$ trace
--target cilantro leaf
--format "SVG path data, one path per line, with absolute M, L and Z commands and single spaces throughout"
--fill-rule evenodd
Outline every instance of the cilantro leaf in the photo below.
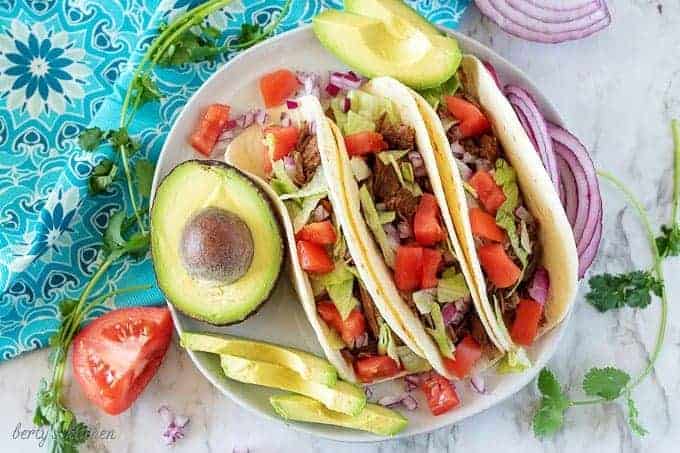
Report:
M 104 141 L 109 137 L 109 131 L 103 131 L 98 127 L 93 127 L 91 128 L 87 128 L 80 132 L 78 139 L 78 143 L 81 149 L 88 152 L 94 151 Z
M 234 43 L 229 46 L 232 50 L 242 50 L 253 46 L 258 43 L 263 41 L 270 37 L 287 14 L 291 5 L 291 0 L 287 0 L 275 20 L 274 20 L 265 27 L 258 24 L 249 24 L 245 23 L 241 25 L 241 29 Z
M 221 35 L 220 31 L 213 27 L 205 25 L 199 25 L 181 33 L 165 51 L 162 55 L 157 58 L 157 63 L 161 66 L 178 66 L 188 63 L 209 60 L 222 53 L 227 49 L 217 44 L 217 40 Z M 162 32 L 166 26 L 161 26 L 160 31 Z
M 609 274 L 596 275 L 590 279 L 590 290 L 586 296 L 586 300 L 597 309 L 602 312 L 627 306 L 637 308 L 643 308 L 651 304 L 651 293 L 660 297 L 663 289 L 663 282 L 659 281 L 650 271 L 633 271 L 633 272 L 615 275 Z
M 108 188 L 114 181 L 118 171 L 117 165 L 112 161 L 108 159 L 104 159 L 97 165 L 93 169 L 88 181 L 89 190 L 90 194 L 97 194 L 106 192 Z
M 539 374 L 538 383 L 538 387 L 542 397 L 539 407 L 535 413 L 532 422 L 534 433 L 537 437 L 544 437 L 553 434 L 560 429 L 563 424 L 565 410 L 570 406 L 571 402 L 564 394 L 554 374 L 548 368 L 543 368 Z
M 606 367 L 604 368 L 591 368 L 586 374 L 583 381 L 583 388 L 585 393 L 590 396 L 598 396 L 607 400 L 612 401 L 619 397 L 630 379 L 630 376 L 622 370 L 612 367 Z
M 639 413 L 636 406 L 634 401 L 628 393 L 627 401 L 628 415 L 628 421 L 631 431 L 637 435 L 641 437 L 645 436 L 648 432 L 639 422 Z
M 675 223 L 670 227 L 664 224 L 661 228 L 662 234 L 656 238 L 656 242 L 660 257 L 676 256 L 680 255 L 680 224 Z
M 240 31 L 235 42 L 235 45 L 243 45 L 252 42 L 258 42 L 264 38 L 264 28 L 258 24 L 242 23 Z
M 111 216 L 107 227 L 104 233 L 103 238 L 105 252 L 110 255 L 122 256 L 125 253 L 137 256 L 144 254 L 148 249 L 149 241 L 149 237 L 148 233 L 135 232 L 127 239 L 123 236 L 129 233 L 128 232 L 134 223 L 134 217 L 127 217 L 123 211 L 118 211 Z
M 117 150 L 121 150 L 126 153 L 126 156 L 131 156 L 137 151 L 141 148 L 141 144 L 137 141 L 129 136 L 128 132 L 126 127 L 122 127 L 111 132 L 110 139 L 111 143 Z
M 142 159 L 137 161 L 135 165 L 135 176 L 138 190 L 141 196 L 148 199 L 150 196 L 152 182 L 154 171 L 154 164 L 150 161 L 146 159 Z
M 160 100 L 162 96 L 155 82 L 148 73 L 142 73 L 133 79 L 131 85 L 131 89 L 133 93 L 133 98 L 139 99 L 137 106 L 141 106 L 149 102 Z

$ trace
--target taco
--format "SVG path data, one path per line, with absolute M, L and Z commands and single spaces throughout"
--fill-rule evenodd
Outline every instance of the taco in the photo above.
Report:
M 446 201 L 466 259 L 472 271 L 472 281 L 484 305 L 494 309 L 492 323 L 496 336 L 505 350 L 519 352 L 564 319 L 574 299 L 577 286 L 578 259 L 572 231 L 556 190 L 511 106 L 482 62 L 473 56 L 465 56 L 456 75 L 442 87 L 419 94 L 411 92 L 429 131 Z M 527 366 L 527 361 L 516 355 L 509 355 L 506 365 L 519 369 Z
M 372 80 L 360 87 L 332 100 L 327 115 L 335 121 L 332 127 L 335 138 L 334 154 L 322 154 L 328 178 L 336 183 L 329 191 L 336 204 L 346 210 L 340 221 L 345 232 L 351 231 L 347 242 L 370 296 L 384 305 L 394 315 L 386 320 L 408 346 L 424 355 L 438 373 L 450 378 L 461 378 L 484 369 L 496 361 L 504 351 L 496 337 L 492 311 L 489 306 L 481 304 L 474 285 L 467 285 L 472 276 L 457 237 L 439 176 L 429 134 L 409 89 L 392 78 L 382 77 Z
M 360 268 L 366 260 L 356 258 L 357 249 L 348 246 L 357 234 L 349 228 L 351 223 L 344 220 L 347 209 L 338 203 L 333 184 L 328 184 L 335 172 L 328 168 L 330 157 L 336 154 L 336 141 L 318 99 L 312 96 L 304 96 L 291 103 L 295 108 L 279 107 L 268 111 L 264 125 L 254 124 L 237 136 L 227 148 L 225 159 L 230 163 L 257 174 L 268 182 L 278 196 L 277 203 L 283 203 L 290 216 L 284 220 L 292 266 L 292 280 L 306 315 L 328 359 L 337 369 L 342 378 L 351 382 L 373 383 L 427 370 L 431 367 L 421 356 L 423 352 L 400 340 L 406 335 L 383 298 L 374 299 L 368 290 L 373 285 L 362 277 L 367 273 Z

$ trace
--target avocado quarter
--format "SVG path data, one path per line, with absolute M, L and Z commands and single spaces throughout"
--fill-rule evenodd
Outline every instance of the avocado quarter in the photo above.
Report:
M 182 346 L 187 349 L 218 354 L 225 354 L 280 365 L 298 373 L 302 378 L 331 387 L 337 383 L 337 369 L 326 360 L 304 351 L 263 342 L 244 339 L 228 336 L 204 333 L 184 332 L 180 336 Z
M 284 256 L 284 245 L 279 218 L 268 197 L 253 180 L 236 168 L 222 162 L 190 160 L 179 164 L 163 179 L 156 192 L 151 213 L 151 246 L 154 269 L 159 287 L 173 306 L 188 316 L 216 325 L 223 325 L 241 322 L 256 311 L 269 297 L 280 275 Z
M 407 419 L 396 411 L 371 403 L 367 404 L 363 410 L 354 416 L 350 416 L 330 410 L 314 399 L 299 395 L 285 394 L 270 397 L 270 403 L 278 414 L 286 420 L 292 420 L 332 425 L 367 431 L 378 435 L 389 436 L 395 435 L 404 430 L 408 423 Z
M 304 379 L 301 375 L 290 369 L 280 365 L 224 354 L 220 354 L 220 361 L 223 371 L 228 378 L 241 382 L 259 385 L 298 393 L 320 401 L 324 406 L 334 411 L 349 415 L 356 415 L 366 406 L 366 395 L 361 387 L 340 380 L 332 387 Z

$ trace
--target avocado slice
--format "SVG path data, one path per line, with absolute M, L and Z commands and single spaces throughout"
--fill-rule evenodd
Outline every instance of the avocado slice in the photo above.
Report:
M 405 26 L 410 27 L 414 27 L 426 34 L 433 36 L 442 36 L 442 33 L 422 16 L 409 6 L 402 0 L 344 0 L 344 7 L 345 11 L 377 19 L 383 21 L 392 29 L 400 29 Z
M 220 362 L 227 377 L 241 382 L 255 384 L 295 392 L 318 400 L 329 409 L 349 415 L 356 415 L 366 406 L 366 397 L 363 389 L 358 386 L 339 380 L 332 388 L 319 383 L 304 379 L 301 375 L 283 366 L 244 358 L 231 355 L 221 354 Z
M 337 370 L 326 360 L 309 353 L 295 349 L 275 345 L 268 343 L 242 339 L 234 337 L 204 333 L 184 332 L 180 336 L 181 345 L 187 349 L 218 354 L 226 354 L 248 359 L 261 361 L 282 366 L 298 373 L 304 379 L 322 384 L 331 387 L 337 383 Z
M 456 40 L 434 33 L 432 29 L 403 13 L 403 18 L 398 8 L 384 19 L 366 16 L 345 11 L 327 10 L 313 18 L 313 29 L 321 44 L 345 63 L 368 77 L 391 76 L 416 89 L 430 88 L 439 85 L 450 78 L 456 71 L 462 58 L 462 54 Z M 370 13 L 380 12 L 378 7 Z
M 369 403 L 358 415 L 350 416 L 329 410 L 316 400 L 301 395 L 285 394 L 270 397 L 270 402 L 276 412 L 284 419 L 333 425 L 366 431 L 379 435 L 392 436 L 404 430 L 408 423 L 407 419 L 397 412 L 378 405 Z
M 191 160 L 180 164 L 171 171 L 160 184 L 156 192 L 151 213 L 151 243 L 153 263 L 158 284 L 168 300 L 180 311 L 191 317 L 214 324 L 223 325 L 242 321 L 257 310 L 273 290 L 280 274 L 284 255 L 284 246 L 279 219 L 267 196 L 254 181 L 236 168 L 221 162 Z

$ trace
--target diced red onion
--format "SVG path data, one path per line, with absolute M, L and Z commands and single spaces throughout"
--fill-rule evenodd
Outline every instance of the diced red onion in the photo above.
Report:
M 283 157 L 283 160 L 284 168 L 289 177 L 293 180 L 295 180 L 296 172 L 296 165 L 295 161 L 293 157 L 289 155 Z
M 467 165 L 460 160 L 456 158 L 455 159 L 455 160 L 462 178 L 464 181 L 468 181 L 472 176 L 473 174 L 473 170 Z
M 611 22 L 611 16 L 605 0 L 591 0 L 588 4 L 581 2 L 578 6 L 570 7 L 558 7 L 552 2 L 545 0 L 526 0 L 522 1 L 500 0 L 475 0 L 475 3 L 481 12 L 505 31 L 510 34 L 527 40 L 545 43 L 556 43 L 584 38 L 608 26 Z
M 400 221 L 397 226 L 397 228 L 399 235 L 400 239 L 405 239 L 411 237 L 411 228 L 408 222 L 406 221 Z
M 463 158 L 465 154 L 465 150 L 461 143 L 458 141 L 450 142 L 451 150 L 454 156 L 461 159 Z
M 364 386 L 364 392 L 366 396 L 366 398 L 370 400 L 371 399 L 373 395 L 373 391 L 372 387 L 368 386 Z
M 491 63 L 487 61 L 483 61 L 482 63 L 488 71 L 495 82 L 498 88 L 502 90 L 502 86 L 497 72 L 495 68 Z
M 263 109 L 257 109 L 254 113 L 254 121 L 259 125 L 264 125 L 267 119 L 268 115 L 268 113 Z
M 340 87 L 337 86 L 331 83 L 328 83 L 325 88 L 326 93 L 330 96 L 333 97 L 337 96 L 340 91 Z
M 538 267 L 535 272 L 528 290 L 529 296 L 535 301 L 544 305 L 548 298 L 550 285 L 549 275 L 547 271 L 544 267 Z
M 400 395 L 390 395 L 382 397 L 378 400 L 378 404 L 385 407 L 393 408 L 399 405 L 403 405 L 407 410 L 413 410 L 417 409 L 418 405 L 417 400 L 407 392 Z
M 421 382 L 421 380 L 420 375 L 416 374 L 412 374 L 414 375 L 408 375 L 404 377 L 405 382 L 406 386 L 406 390 L 409 392 L 414 390 L 418 388 Z
M 484 379 L 481 375 L 475 374 L 471 376 L 470 381 L 471 386 L 475 392 L 479 393 L 480 394 L 485 394 L 486 392 L 486 384 Z
M 237 127 L 237 122 L 233 119 L 229 119 L 231 120 L 228 120 L 225 126 L 225 130 L 229 130 L 233 129 Z
M 415 177 L 422 177 L 427 175 L 427 172 L 422 157 L 419 152 L 415 151 L 408 152 L 408 157 L 413 167 Z
M 189 422 L 189 418 L 185 416 L 177 415 L 166 405 L 162 405 L 157 411 L 166 427 L 162 435 L 165 441 L 166 445 L 172 445 L 185 436 L 185 432 L 184 431 Z
M 418 403 L 416 399 L 411 395 L 406 394 L 402 400 L 402 403 L 406 409 L 407 410 L 412 411 L 417 409 L 418 407 Z
M 395 249 L 399 246 L 400 242 L 399 232 L 398 232 L 396 227 L 390 223 L 382 226 L 386 234 L 391 246 Z
M 349 71 L 350 72 L 331 72 L 330 74 L 329 83 L 336 86 L 341 89 L 349 90 L 358 89 L 364 81 L 353 72 Z
M 515 211 L 515 215 L 521 220 L 525 222 L 531 222 L 533 219 L 533 217 L 529 211 L 522 205 L 521 205 L 517 207 Z
M 286 107 L 289 109 L 294 109 L 298 108 L 299 104 L 296 100 L 286 100 Z
M 322 204 L 319 204 L 314 210 L 312 215 L 313 219 L 315 222 L 319 222 L 323 221 L 329 217 L 329 213 Z
M 347 97 L 345 97 L 343 101 L 343 107 L 342 109 L 344 113 L 346 113 L 350 110 L 351 106 L 351 100 Z
M 476 156 L 469 152 L 465 151 L 464 152 L 462 158 L 462 162 L 466 164 L 471 164 L 476 162 L 477 158 Z
M 289 114 L 289 113 L 285 111 L 281 113 L 280 119 L 280 123 L 282 127 L 290 127 L 292 124 L 292 120 Z
M 369 333 L 365 332 L 360 336 L 354 339 L 354 347 L 356 348 L 360 348 L 365 347 L 368 343 L 368 334 Z
M 492 170 L 493 169 L 493 165 L 490 160 L 482 158 L 479 158 L 475 160 L 475 167 L 477 171 L 485 171 L 487 172 Z
M 508 85 L 505 89 L 504 93 L 515 110 L 525 130 L 529 136 L 547 172 L 557 191 L 559 191 L 559 178 L 556 160 L 551 138 L 548 132 L 546 121 L 543 116 L 533 98 L 528 92 L 518 86 Z
M 457 325 L 463 319 L 464 313 L 458 311 L 457 306 L 453 303 L 447 303 L 442 306 L 441 310 L 443 321 L 445 325 Z
M 389 407 L 391 407 L 401 403 L 402 397 L 402 395 L 388 395 L 382 397 L 378 400 L 378 404 L 382 406 Z
M 297 77 L 302 86 L 300 90 L 298 91 L 298 95 L 312 95 L 318 97 L 320 96 L 321 77 L 319 74 L 314 72 L 298 71 L 297 73 Z

